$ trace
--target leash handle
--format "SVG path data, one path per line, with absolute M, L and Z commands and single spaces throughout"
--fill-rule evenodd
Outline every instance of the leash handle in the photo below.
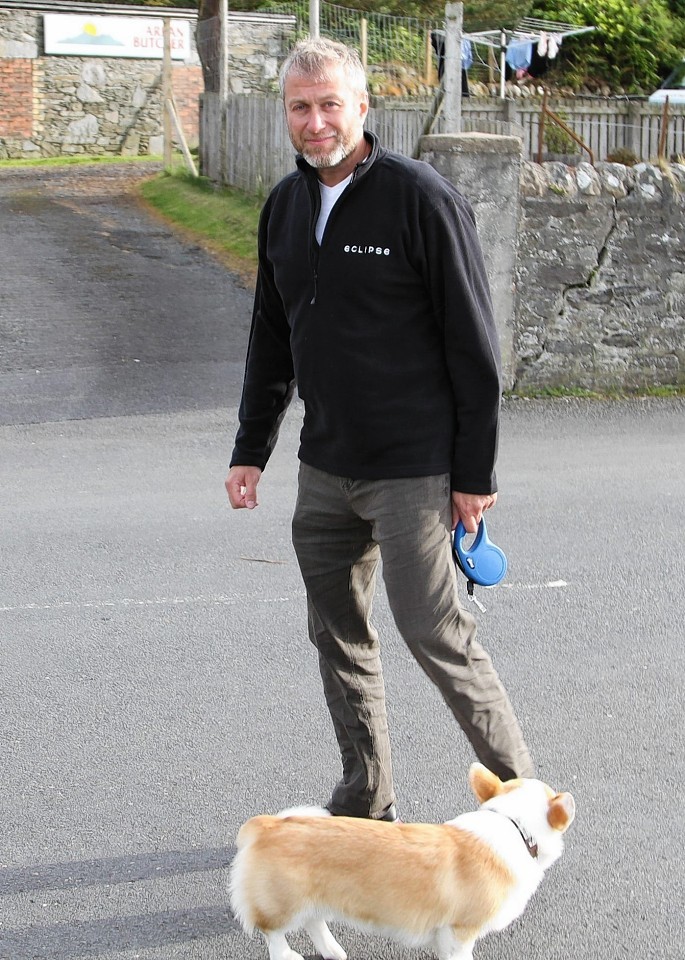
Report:
M 494 586 L 504 578 L 507 568 L 507 560 L 504 552 L 489 539 L 485 520 L 482 518 L 475 539 L 469 549 L 465 548 L 464 543 L 467 533 L 462 522 L 459 521 L 454 532 L 453 549 L 456 563 L 470 582 L 483 586 Z M 473 598 L 473 586 L 469 588 L 469 596 Z

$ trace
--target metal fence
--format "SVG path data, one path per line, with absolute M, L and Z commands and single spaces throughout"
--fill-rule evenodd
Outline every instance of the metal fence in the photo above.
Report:
M 293 150 L 287 135 L 281 102 L 277 97 L 229 96 L 226 107 L 225 138 L 222 142 L 221 102 L 217 94 L 205 94 L 202 99 L 201 130 L 201 160 L 203 173 L 213 180 L 233 185 L 253 194 L 265 194 L 280 178 L 293 169 Z M 661 108 L 638 101 L 579 98 L 551 101 L 550 105 L 593 151 L 595 161 L 605 160 L 619 149 L 630 150 L 638 160 L 653 161 L 657 156 L 663 125 Z M 466 132 L 480 132 L 519 136 L 522 140 L 524 158 L 538 160 L 538 139 L 541 109 L 540 102 L 489 101 L 464 98 L 462 109 L 462 129 Z M 377 133 L 386 147 L 405 155 L 412 155 L 430 120 L 431 104 L 399 101 L 393 98 L 374 98 L 366 127 Z M 670 158 L 685 156 L 685 107 L 672 107 L 664 137 L 664 154 Z M 578 152 L 574 157 L 565 156 L 566 162 L 588 158 L 585 154 Z M 545 151 L 542 160 L 559 158 Z M 432 132 L 441 132 L 439 118 Z

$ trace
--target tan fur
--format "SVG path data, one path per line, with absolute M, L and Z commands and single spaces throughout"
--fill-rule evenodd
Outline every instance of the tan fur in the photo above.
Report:
M 470 785 L 476 797 L 481 804 L 494 797 L 512 792 L 521 787 L 522 779 L 514 779 L 502 782 L 497 776 L 482 765 L 474 764 L 469 773 L 469 779 Z
M 372 926 L 400 926 L 412 934 L 422 934 L 435 927 L 447 925 L 477 930 L 484 926 L 494 914 L 514 879 L 489 846 L 477 837 L 448 825 L 414 824 L 394 824 L 338 817 L 332 820 L 297 817 L 278 818 L 259 815 L 246 823 L 238 835 L 238 848 L 249 842 L 244 875 L 252 893 L 253 915 L 247 918 L 252 926 L 267 931 L 287 927 L 304 902 L 334 904 L 337 911 Z M 400 888 L 387 886 L 387 876 L 403 876 Z M 425 891 L 433 890 L 432 899 L 426 900 Z M 309 865 L 316 862 L 318 867 L 313 873 Z
M 572 818 L 571 808 L 568 794 L 563 793 L 561 794 L 552 795 L 549 806 L 547 817 L 550 826 L 555 830 L 562 831 L 566 829 Z

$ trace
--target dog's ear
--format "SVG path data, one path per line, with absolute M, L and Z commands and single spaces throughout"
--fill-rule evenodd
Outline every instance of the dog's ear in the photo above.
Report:
M 553 797 L 549 802 L 547 818 L 549 824 L 553 829 L 563 832 L 571 825 L 575 816 L 575 802 L 571 793 L 560 793 Z
M 471 765 L 469 772 L 469 783 L 479 803 L 483 803 L 500 793 L 502 786 L 502 780 L 481 764 L 476 762 Z

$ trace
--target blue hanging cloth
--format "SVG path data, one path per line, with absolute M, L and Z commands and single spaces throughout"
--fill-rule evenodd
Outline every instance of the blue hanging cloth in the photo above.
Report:
M 512 70 L 527 70 L 532 61 L 533 55 L 533 44 L 528 41 L 515 41 L 507 47 L 505 60 Z

